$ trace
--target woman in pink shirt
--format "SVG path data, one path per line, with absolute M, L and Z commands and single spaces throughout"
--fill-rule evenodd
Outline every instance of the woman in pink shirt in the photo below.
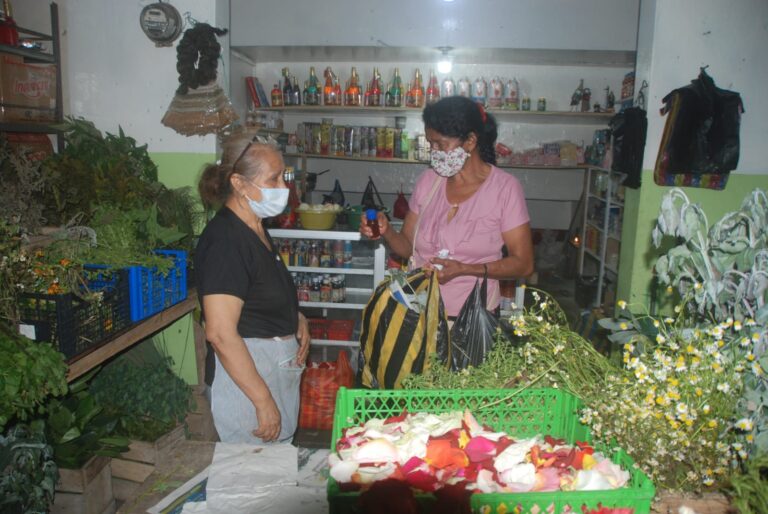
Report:
M 498 125 L 482 106 L 466 98 L 457 96 L 443 99 L 425 108 L 423 114 L 427 139 L 431 145 L 431 167 L 423 172 L 418 179 L 409 203 L 410 210 L 399 233 L 392 229 L 384 215 L 379 213 L 378 222 L 381 235 L 392 250 L 401 257 L 411 258 L 411 266 L 432 269 L 437 273 L 442 297 L 448 317 L 456 317 L 478 278 L 488 274 L 488 309 L 494 311 L 500 303 L 498 279 L 512 279 L 528 276 L 533 270 L 533 252 L 528 213 L 522 188 L 517 179 L 496 167 L 495 146 Z M 363 223 L 360 232 L 370 238 L 373 231 Z M 502 255 L 502 246 L 507 247 L 507 256 Z M 440 251 L 447 254 L 446 259 L 438 256 Z

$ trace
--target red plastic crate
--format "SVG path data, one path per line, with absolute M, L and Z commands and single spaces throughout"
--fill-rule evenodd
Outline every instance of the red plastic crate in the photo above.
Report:
M 346 319 L 344 320 L 329 320 L 327 330 L 327 339 L 332 340 L 346 341 L 351 340 L 355 321 L 351 319 Z
M 327 334 L 328 320 L 321 318 L 308 318 L 310 333 L 312 339 L 327 339 Z

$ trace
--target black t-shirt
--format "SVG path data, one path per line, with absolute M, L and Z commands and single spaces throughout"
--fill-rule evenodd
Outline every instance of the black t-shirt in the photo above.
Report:
M 223 207 L 206 226 L 198 242 L 194 260 L 198 294 L 202 301 L 203 296 L 213 294 L 225 294 L 235 296 L 243 300 L 244 304 L 238 324 L 238 332 L 244 338 L 254 337 L 265 338 L 295 334 L 298 328 L 298 304 L 297 293 L 291 275 L 277 253 L 271 238 L 267 235 L 273 250 L 269 250 L 253 230 L 227 207 Z

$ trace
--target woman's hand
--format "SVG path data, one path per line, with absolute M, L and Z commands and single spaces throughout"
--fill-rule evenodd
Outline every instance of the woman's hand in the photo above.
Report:
M 434 257 L 428 262 L 432 265 L 428 268 L 432 269 L 432 273 L 437 273 L 437 277 L 440 284 L 444 284 L 457 277 L 466 274 L 464 268 L 464 264 L 458 261 L 451 259 L 445 259 Z M 442 270 L 435 266 L 438 265 L 442 267 Z
M 377 212 L 377 219 L 380 237 L 383 237 L 390 230 L 390 223 L 386 216 L 383 212 Z M 373 231 L 368 225 L 365 213 L 361 214 L 360 233 L 367 238 L 375 240 L 380 238 L 373 236 Z
M 298 329 L 296 335 L 297 340 L 299 343 L 299 348 L 296 357 L 296 365 L 300 367 L 304 365 L 308 356 L 309 348 L 311 339 L 308 320 L 306 318 L 302 313 L 299 313 L 298 320 Z
M 264 399 L 260 404 L 255 406 L 258 423 L 258 428 L 252 431 L 253 435 L 261 439 L 266 442 L 275 441 L 279 436 L 281 429 L 281 418 L 280 413 L 273 399 L 270 394 L 269 397 Z

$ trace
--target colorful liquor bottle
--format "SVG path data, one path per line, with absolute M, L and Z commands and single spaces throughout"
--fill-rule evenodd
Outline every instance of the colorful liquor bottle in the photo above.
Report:
M 301 105 L 302 101 L 301 99 L 302 95 L 301 90 L 299 87 L 296 77 L 294 75 L 293 79 L 292 98 L 292 105 Z
M 402 107 L 403 86 L 399 71 L 399 68 L 395 68 L 392 81 L 387 91 L 385 100 L 388 107 Z
M 345 93 L 345 105 L 350 106 L 361 106 L 362 100 L 362 91 L 359 82 L 359 77 L 355 66 L 351 67 L 351 74 Z
M 283 107 L 283 94 L 278 84 L 276 83 L 271 91 L 271 101 L 272 107 Z
M 377 68 L 374 68 L 372 79 L 366 91 L 366 106 L 375 107 L 381 106 L 383 86 L 381 76 Z
M 425 91 L 422 82 L 422 78 L 420 70 L 417 68 L 414 74 L 414 80 L 409 91 L 408 99 L 406 107 L 421 108 L 425 105 L 424 104 Z
M 440 89 L 437 80 L 437 78 L 433 70 L 430 70 L 430 76 L 428 84 L 426 91 L 425 100 L 427 105 L 437 102 L 440 98 Z
M 310 69 L 310 74 L 309 78 L 305 84 L 304 99 L 304 105 L 319 105 L 320 99 L 319 79 L 316 75 L 314 65 Z
M 282 91 L 283 97 L 283 103 L 285 106 L 289 106 L 293 104 L 293 91 L 292 84 L 290 79 L 288 66 L 282 69 L 283 83 Z
M 323 105 L 337 105 L 336 87 L 336 77 L 332 70 L 330 66 L 325 69 L 324 73 L 325 83 L 323 89 Z

